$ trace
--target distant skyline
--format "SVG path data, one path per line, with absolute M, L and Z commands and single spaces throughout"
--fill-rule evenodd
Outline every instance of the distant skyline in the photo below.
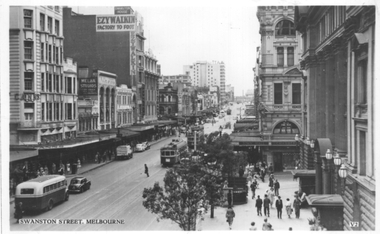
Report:
M 235 89 L 235 94 L 241 94 L 242 90 L 253 89 L 253 80 L 254 74 L 252 69 L 255 65 L 256 55 L 256 47 L 260 45 L 259 23 L 256 16 L 256 7 L 245 7 L 241 6 L 227 7 L 226 6 L 216 7 L 207 6 L 203 7 L 196 6 L 184 7 L 179 6 L 173 7 L 141 7 L 130 5 L 134 10 L 140 13 L 144 20 L 144 36 L 147 38 L 145 42 L 145 51 L 151 49 L 161 67 L 161 73 L 164 75 L 176 75 L 183 74 L 183 66 L 192 64 L 198 61 L 222 61 L 225 63 L 226 77 L 226 84 L 231 84 Z M 81 14 L 114 14 L 114 6 L 89 7 L 81 6 L 70 6 L 74 12 Z

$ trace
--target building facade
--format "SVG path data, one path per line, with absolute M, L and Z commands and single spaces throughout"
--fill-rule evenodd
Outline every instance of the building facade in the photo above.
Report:
M 187 83 L 191 83 L 191 79 L 189 75 L 174 75 L 170 76 L 162 76 L 162 79 L 160 79 L 160 84 L 164 84 L 167 85 L 169 83 Z
M 301 155 L 303 159 L 302 168 L 316 170 L 315 194 L 336 194 L 343 199 L 343 213 L 338 217 L 341 222 L 336 222 L 328 220 L 323 224 L 332 228 L 339 226 L 340 230 L 358 230 L 375 231 L 375 186 L 376 182 L 375 169 L 374 145 L 376 141 L 374 137 L 374 86 L 375 46 L 375 6 L 297 6 L 296 11 L 296 28 L 302 35 L 304 48 L 302 56 L 301 66 L 307 79 L 307 113 L 304 130 L 305 136 L 315 143 L 314 148 L 310 150 L 310 144 L 305 144 L 301 137 Z M 339 165 L 339 160 L 336 161 L 338 165 L 332 170 L 332 160 L 328 160 L 326 156 L 327 148 L 334 154 L 334 158 L 342 158 L 343 166 Z M 345 176 L 347 171 L 347 177 L 342 180 L 338 174 Z
M 116 110 L 116 116 L 117 114 L 116 125 L 118 127 L 124 127 L 131 126 L 133 123 L 133 117 L 132 104 L 133 106 L 132 97 L 132 90 L 127 87 L 129 86 L 125 85 L 121 85 L 117 87 L 116 88 L 116 92 L 117 98 L 116 105 L 117 103 Z
M 214 61 L 210 63 L 206 61 L 198 61 L 192 65 L 185 65 L 183 68 L 185 75 L 190 76 L 192 86 L 199 87 L 210 87 L 215 85 L 219 87 L 220 95 L 220 101 L 222 104 L 225 100 L 225 78 L 226 80 L 225 71 L 225 64 L 222 62 L 218 62 Z
M 71 68 L 76 66 L 71 59 L 65 61 L 63 55 L 63 45 L 64 41 L 62 29 L 62 8 L 58 6 L 10 6 L 10 27 L 9 31 L 10 45 L 10 144 L 17 145 L 40 144 L 62 140 L 76 135 L 77 117 L 77 106 L 76 71 Z
M 290 6 L 259 6 L 257 12 L 257 17 L 260 23 L 261 45 L 260 61 L 258 72 L 258 76 L 261 82 L 260 91 L 261 94 L 259 104 L 262 111 L 259 112 L 260 124 L 260 131 L 262 139 L 268 142 L 268 145 L 261 147 L 262 157 L 269 163 L 273 164 L 275 171 L 281 171 L 285 167 L 294 167 L 294 163 L 299 157 L 299 152 L 294 141 L 294 135 L 302 133 L 302 118 L 304 114 L 304 82 L 302 78 L 302 74 L 297 66 L 302 52 L 301 47 L 301 35 L 295 30 L 294 23 L 294 7 Z M 254 95 L 251 89 L 250 102 L 253 102 Z
M 178 115 L 179 110 L 178 109 L 178 90 L 176 89 L 169 83 L 169 84 L 161 89 L 159 89 L 159 114 L 161 117 L 168 118 L 176 118 Z
M 144 88 L 143 90 L 142 103 L 146 111 L 141 115 L 143 116 L 142 120 L 145 122 L 157 122 L 157 110 L 158 104 L 157 100 L 159 84 L 160 73 L 158 72 L 157 65 L 157 60 L 150 49 L 148 52 L 145 52 L 144 73 L 144 82 L 142 86 Z

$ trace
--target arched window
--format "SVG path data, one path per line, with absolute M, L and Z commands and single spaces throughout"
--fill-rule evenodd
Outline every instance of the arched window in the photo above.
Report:
M 299 130 L 297 126 L 293 123 L 291 122 L 285 121 L 276 125 L 276 126 L 273 133 L 276 134 L 299 134 Z
M 276 36 L 295 36 L 295 30 L 294 23 L 288 20 L 282 20 L 277 24 L 275 28 Z

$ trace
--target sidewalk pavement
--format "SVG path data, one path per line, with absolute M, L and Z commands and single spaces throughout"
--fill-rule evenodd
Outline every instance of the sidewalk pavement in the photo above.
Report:
M 77 173 L 75 174 L 65 174 L 66 178 L 72 178 L 76 176 L 82 175 L 86 173 L 104 166 L 114 161 L 114 160 L 109 161 L 108 159 L 106 162 L 96 163 L 88 163 L 82 164 L 82 166 L 81 167 L 77 169 Z M 152 145 L 153 145 L 174 136 L 170 136 L 168 137 L 164 137 L 154 141 L 149 142 L 151 146 Z M 13 195 L 10 199 L 10 204 L 13 204 L 14 202 L 14 197 Z
M 262 231 L 262 227 L 265 217 L 263 207 L 262 212 L 263 216 L 257 216 L 256 208 L 255 206 L 256 198 L 252 199 L 252 193 L 249 189 L 248 200 L 247 204 L 238 205 L 234 205 L 233 209 L 235 213 L 235 217 L 232 226 L 232 230 L 241 230 L 248 231 L 251 225 L 251 222 L 255 222 L 255 225 L 258 231 Z M 273 206 L 270 210 L 270 216 L 267 221 L 272 224 L 273 231 L 285 231 L 292 227 L 293 231 L 298 231 L 302 230 L 306 231 L 310 231 L 310 227 L 308 223 L 308 218 L 312 218 L 311 208 L 301 208 L 300 214 L 300 218 L 296 220 L 294 212 L 289 220 L 284 206 L 282 214 L 282 219 L 277 219 L 277 211 L 275 207 L 275 203 L 274 201 Z M 202 230 L 206 231 L 211 230 L 229 230 L 229 226 L 225 218 L 227 207 L 217 207 L 214 211 L 214 218 L 210 218 L 210 209 L 204 217 L 204 220 L 197 224 L 197 230 Z M 294 192 L 298 190 L 299 186 L 298 181 L 294 180 L 290 171 L 285 171 L 283 172 L 274 173 L 275 179 L 278 179 L 280 186 L 279 193 L 285 207 L 286 200 L 288 197 L 292 203 L 294 199 Z M 264 183 L 260 181 L 259 187 L 256 191 L 256 197 L 260 194 L 260 198 L 263 198 L 266 191 L 269 187 L 268 186 L 269 181 L 267 176 Z

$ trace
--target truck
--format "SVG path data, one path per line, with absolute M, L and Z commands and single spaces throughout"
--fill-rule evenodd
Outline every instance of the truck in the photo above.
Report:
M 133 151 L 131 146 L 129 145 L 121 145 L 117 147 L 116 152 L 116 159 L 129 159 L 133 157 Z
M 164 166 L 171 166 L 177 163 L 180 163 L 182 157 L 186 156 L 186 155 L 188 151 L 187 143 L 183 140 L 179 138 L 177 139 L 173 139 L 172 142 L 167 145 L 166 145 L 160 149 L 160 153 L 161 165 Z

